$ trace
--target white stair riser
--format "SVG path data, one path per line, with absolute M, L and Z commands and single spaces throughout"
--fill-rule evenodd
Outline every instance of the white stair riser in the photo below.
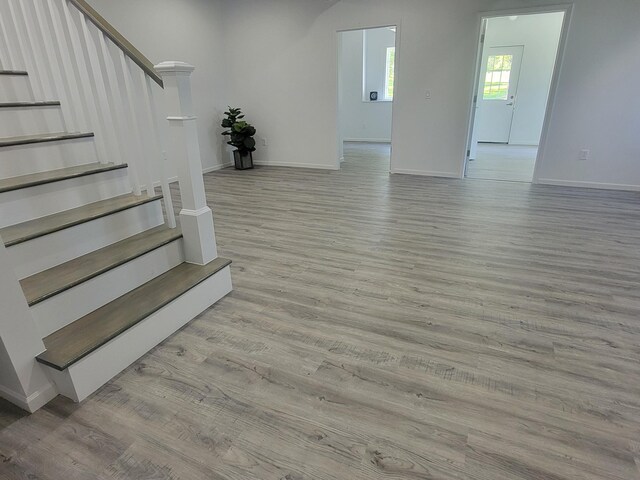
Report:
M 157 249 L 79 285 L 31 307 L 31 311 L 41 336 L 45 337 L 93 311 L 179 265 L 184 261 L 182 241 L 181 239 Z
M 125 168 L 37 186 L 6 192 L 0 194 L 0 227 L 16 224 L 114 197 L 130 193 L 131 189 L 126 168 Z
M 13 246 L 9 248 L 10 257 L 17 277 L 21 279 L 125 239 L 129 237 L 160 225 L 164 223 L 161 202 L 158 200 L 69 228 Z
M 93 137 L 53 142 L 49 142 L 0 148 L 0 178 L 7 178 L 41 172 L 97 162 L 97 154 Z
M 231 291 L 230 267 L 226 267 L 205 281 L 188 291 L 180 297 L 76 363 L 66 370 L 61 372 L 50 367 L 44 367 L 56 385 L 59 393 L 77 402 L 82 401 L 123 370 Z
M 22 75 L 17 76 L 11 75 L 0 75 L 0 103 L 5 102 L 23 102 L 34 101 L 33 95 L 29 83 L 29 77 Z
M 64 132 L 66 129 L 62 116 L 61 110 L 59 106 L 44 106 L 40 107 L 22 107 L 0 108 L 0 137 L 7 137 Z

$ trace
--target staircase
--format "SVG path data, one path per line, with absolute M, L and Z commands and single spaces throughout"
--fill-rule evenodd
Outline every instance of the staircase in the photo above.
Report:
M 189 81 L 193 67 L 175 61 L 162 64 L 156 68 L 83 0 L 8 0 L 0 6 L 0 245 L 0 303 L 0 395 L 32 412 L 59 393 L 79 403 L 118 373 L 232 290 L 229 260 L 217 257 L 212 215 L 206 203 Z M 176 220 L 169 183 L 177 169 L 183 210 Z M 162 103 L 166 104 L 168 122 L 158 115 Z

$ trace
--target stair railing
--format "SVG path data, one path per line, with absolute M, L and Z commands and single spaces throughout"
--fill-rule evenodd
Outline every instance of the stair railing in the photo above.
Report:
M 84 0 L 4 0 L 0 5 L 0 62 L 3 70 L 27 70 L 34 100 L 60 100 L 64 126 L 68 132 L 95 131 L 95 142 L 98 161 L 104 163 L 128 163 L 132 190 L 137 195 L 155 196 L 155 187 L 159 182 L 164 199 L 165 212 L 169 226 L 175 229 L 176 223 L 168 176 L 168 161 L 163 144 L 167 124 L 160 121 L 157 105 L 163 89 L 163 82 L 152 63 Z

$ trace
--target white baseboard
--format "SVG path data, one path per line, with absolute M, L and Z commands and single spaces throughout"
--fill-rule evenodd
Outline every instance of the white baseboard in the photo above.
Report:
M 576 181 L 572 181 L 556 179 L 539 178 L 535 183 L 543 185 L 561 186 L 570 187 L 584 188 L 608 190 L 633 191 L 640 191 L 640 185 L 634 185 L 610 183 Z
M 373 138 L 347 138 L 343 140 L 344 142 L 359 143 L 391 143 L 391 139 Z
M 393 174 L 414 175 L 421 176 L 438 177 L 459 179 L 460 177 L 459 173 L 449 172 L 443 172 L 427 171 L 404 169 L 392 169 L 391 172 Z
M 204 174 L 224 169 L 233 166 L 233 162 L 227 162 L 222 164 L 221 164 L 210 167 L 203 169 L 203 174 Z
M 54 384 L 50 383 L 42 389 L 35 392 L 27 397 L 5 387 L 0 385 L 0 397 L 1 397 L 22 409 L 32 414 L 58 395 Z
M 225 163 L 202 169 L 202 173 L 205 174 L 224 169 L 233 166 L 232 162 Z M 169 184 L 174 183 L 179 181 L 179 176 L 174 176 L 167 179 Z M 161 186 L 161 182 L 155 180 L 153 184 L 156 188 Z M 147 184 L 141 186 L 141 190 L 145 190 Z
M 304 168 L 313 169 L 334 170 L 338 170 L 338 167 L 334 165 L 320 164 L 307 164 L 303 163 L 283 162 L 269 162 L 255 161 L 254 164 L 261 166 L 284 167 Z

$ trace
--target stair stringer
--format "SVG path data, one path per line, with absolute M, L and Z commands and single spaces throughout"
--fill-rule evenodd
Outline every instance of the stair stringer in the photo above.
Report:
M 8 260 L 8 253 L 0 237 L 0 305 L 2 305 L 2 322 L 0 322 L 0 396 L 29 412 L 34 412 L 58 395 L 54 383 L 47 377 L 44 367 L 35 361 L 35 357 L 46 350 L 38 332 L 34 321 L 19 283 Z

